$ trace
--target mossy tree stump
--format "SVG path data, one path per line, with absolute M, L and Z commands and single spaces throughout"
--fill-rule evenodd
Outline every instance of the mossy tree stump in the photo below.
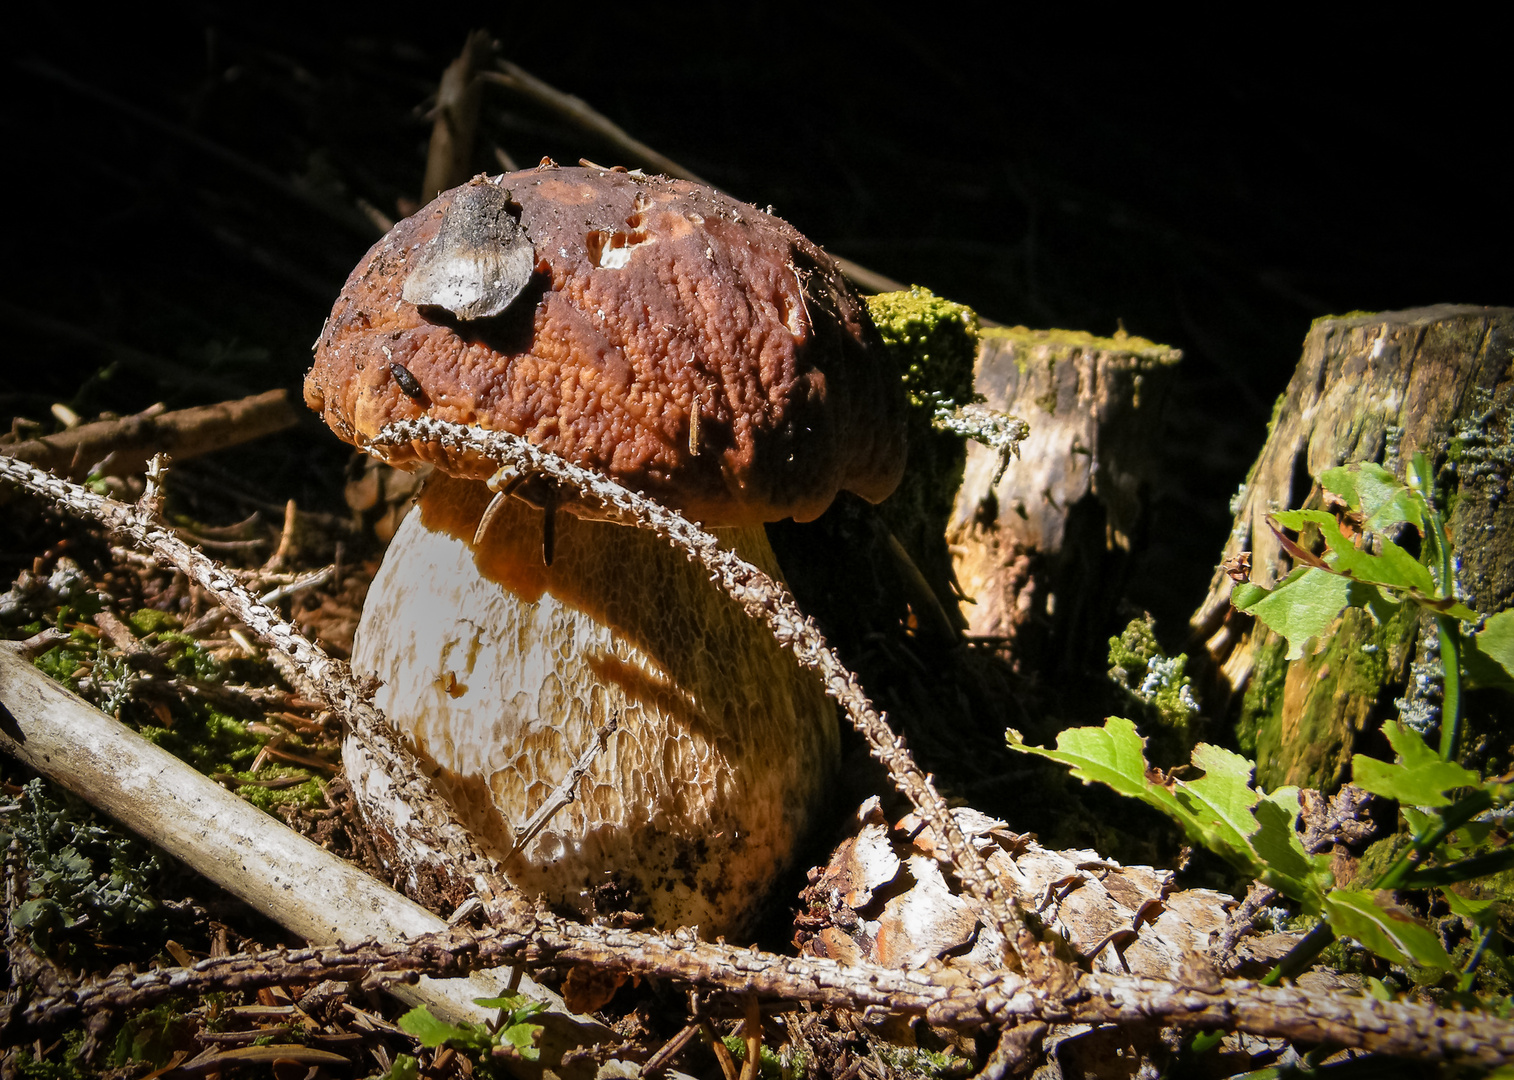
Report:
M 1148 489 L 1161 462 L 1156 449 L 1163 401 L 1181 351 L 1126 334 L 1104 339 L 1085 332 L 1018 328 L 984 330 L 979 348 L 974 386 L 991 407 L 1019 416 L 1031 426 L 1020 453 L 995 484 L 998 458 L 984 446 L 969 444 L 964 476 L 947 529 L 958 580 L 971 602 L 962 606 L 971 634 L 1005 639 L 1005 651 L 1018 669 L 1047 677 L 1104 665 L 1106 644 L 1133 544 L 1142 525 Z
M 1458 580 L 1468 605 L 1486 616 L 1514 601 L 1514 503 L 1507 498 L 1514 451 L 1510 442 L 1510 409 L 1514 392 L 1514 309 L 1444 305 L 1408 311 L 1321 318 L 1307 335 L 1298 369 L 1276 406 L 1267 441 L 1237 497 L 1234 524 L 1223 559 L 1251 552 L 1251 580 L 1270 588 L 1293 567 L 1265 520 L 1276 509 L 1323 507 L 1318 474 L 1339 464 L 1378 461 L 1398 476 L 1417 450 L 1431 459 L 1459 561 Z M 1333 789 L 1346 778 L 1351 755 L 1368 748 L 1383 719 L 1393 714 L 1415 667 L 1409 698 L 1421 715 L 1433 715 L 1437 692 L 1429 624 L 1408 611 L 1379 625 L 1362 609 L 1348 609 L 1300 660 L 1288 662 L 1283 639 L 1229 607 L 1231 579 L 1217 568 L 1208 596 L 1191 621 L 1214 666 L 1206 701 L 1212 714 L 1232 712 L 1243 750 L 1258 761 L 1258 782 L 1269 789 L 1285 784 Z M 1514 721 L 1487 711 L 1501 706 L 1473 696 L 1466 743 L 1469 763 L 1496 770 L 1508 767 Z M 1398 542 L 1414 544 L 1412 530 Z

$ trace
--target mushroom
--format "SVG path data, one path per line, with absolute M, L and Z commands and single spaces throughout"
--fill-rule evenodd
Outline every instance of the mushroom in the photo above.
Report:
M 817 682 L 696 567 L 652 533 L 579 517 L 572 501 L 536 478 L 498 475 L 490 463 L 425 442 L 366 448 L 399 467 L 436 466 L 375 576 L 356 636 L 353 666 L 382 680 L 374 699 L 434 770 L 441 791 L 523 890 L 584 914 L 632 911 L 663 927 L 696 925 L 707 935 L 743 932 L 824 799 L 839 756 L 835 714 Z M 843 487 L 878 502 L 896 486 L 904 465 L 902 386 L 859 299 L 827 256 L 781 219 L 692 183 L 598 168 L 557 168 L 473 179 L 396 226 L 353 271 L 322 333 L 304 395 L 340 436 L 362 447 L 388 422 L 424 416 L 514 433 L 681 510 L 773 577 L 780 575 L 761 523 L 818 517 Z M 390 823 L 391 840 L 412 873 L 427 859 L 407 841 L 394 794 L 348 742 L 348 771 L 363 807 Z M 579 762 L 586 767 L 573 800 L 529 838 L 519 832 Z

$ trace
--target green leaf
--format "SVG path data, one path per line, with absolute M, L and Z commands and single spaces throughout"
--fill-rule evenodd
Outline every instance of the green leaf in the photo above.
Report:
M 1274 520 L 1286 527 L 1298 530 L 1311 523 L 1317 527 L 1329 550 L 1325 560 L 1332 571 L 1349 576 L 1359 582 L 1412 591 L 1426 597 L 1437 596 L 1435 583 L 1428 569 L 1401 547 L 1385 537 L 1380 537 L 1382 555 L 1376 555 L 1357 547 L 1356 543 L 1342 532 L 1335 515 L 1322 511 L 1302 510 L 1273 514 Z
M 1493 615 L 1487 619 L 1482 629 L 1475 637 L 1480 652 L 1497 661 L 1510 675 L 1514 677 L 1514 607 Z
M 1489 617 L 1479 633 L 1463 640 L 1462 663 L 1473 684 L 1479 687 L 1496 687 L 1514 692 L 1514 607 Z
M 1452 762 L 1444 761 L 1426 745 L 1419 734 L 1395 721 L 1387 721 L 1383 729 L 1398 757 L 1397 763 L 1388 763 L 1359 754 L 1353 756 L 1353 782 L 1369 792 L 1393 799 L 1410 806 L 1429 807 L 1449 805 L 1453 801 L 1444 794 L 1447 790 L 1480 784 L 1480 776 Z
M 1174 791 L 1177 799 L 1187 810 L 1199 834 L 1195 837 L 1208 848 L 1222 854 L 1228 851 L 1240 855 L 1246 863 L 1254 863 L 1254 854 L 1248 838 L 1257 831 L 1258 823 L 1251 810 L 1258 800 L 1257 792 L 1251 788 L 1253 764 L 1247 759 L 1229 750 L 1208 744 L 1199 744 L 1193 751 L 1192 764 L 1203 771 L 1203 775 L 1193 781 L 1176 781 Z
M 1244 609 L 1288 641 L 1287 660 L 1302 659 L 1306 642 L 1324 632 L 1350 601 L 1352 582 L 1348 579 L 1315 566 L 1291 574 L 1265 597 Z
M 1366 528 L 1380 532 L 1400 523 L 1408 523 L 1423 533 L 1425 508 L 1423 497 L 1380 465 L 1366 462 L 1326 470 L 1319 479 L 1324 488 L 1344 498 L 1351 509 L 1362 514 Z
M 1296 788 L 1284 788 L 1262 799 L 1251 786 L 1253 766 L 1246 758 L 1219 747 L 1200 743 L 1191 759 L 1203 774 L 1190 782 L 1164 777 L 1151 771 L 1144 756 L 1144 741 L 1130 720 L 1111 716 L 1102 728 L 1070 729 L 1059 734 L 1056 751 L 1025 745 L 1016 731 L 1007 733 L 1010 747 L 1071 765 L 1073 774 L 1086 782 L 1097 781 L 1151 806 L 1177 821 L 1192 839 L 1315 912 L 1330 881 L 1328 856 L 1311 857 L 1304 851 L 1293 826 L 1299 811 Z
M 1102 783 L 1125 795 L 1146 799 L 1148 783 L 1146 777 L 1148 765 L 1144 756 L 1144 738 L 1139 735 L 1133 722 L 1122 717 L 1109 717 L 1102 728 L 1085 727 L 1064 730 L 1058 734 L 1056 751 L 1024 744 L 1017 731 L 1008 731 L 1009 743 L 1012 748 L 1039 755 L 1071 766 L 1072 775 L 1086 782 Z
M 1072 775 L 1086 782 L 1103 783 L 1121 794 L 1136 798 L 1175 819 L 1195 841 L 1206 843 L 1205 837 L 1215 833 L 1214 823 L 1193 809 L 1194 804 L 1204 802 L 1201 797 L 1188 804 L 1180 802 L 1174 793 L 1177 782 L 1159 783 L 1149 779 L 1150 769 L 1144 755 L 1145 740 L 1129 719 L 1110 716 L 1102 728 L 1087 727 L 1064 730 L 1058 734 L 1056 751 L 1023 744 L 1018 732 L 1009 730 L 1006 736 L 1011 748 L 1041 756 L 1071 766 Z M 1243 869 L 1252 870 L 1252 862 L 1248 850 L 1240 864 Z M 1237 853 L 1220 849 L 1219 854 L 1231 858 Z
M 1400 809 L 1412 836 L 1425 836 L 1433 825 L 1440 824 L 1441 816 L 1432 812 L 1419 810 L 1411 806 L 1402 806 Z
M 544 1029 L 540 1024 L 516 1023 L 507 1027 L 500 1033 L 502 1042 L 513 1046 L 525 1061 L 538 1061 L 540 1053 L 536 1043 Z
M 1329 855 L 1310 856 L 1304 849 L 1295 827 L 1300 811 L 1297 787 L 1284 787 L 1262 797 L 1256 804 L 1254 815 L 1258 828 L 1248 839 L 1263 869 L 1259 875 L 1265 884 L 1304 906 L 1306 913 L 1318 914 L 1326 891 L 1332 884 Z
M 1398 964 L 1413 964 L 1443 970 L 1451 968 L 1452 962 L 1437 934 L 1422 922 L 1401 908 L 1381 904 L 1373 893 L 1336 889 L 1325 896 L 1323 914 L 1337 934 L 1354 938 L 1374 953 Z
M 492 1049 L 493 1041 L 486 1030 L 475 1024 L 452 1025 L 435 1017 L 426 1006 L 422 1005 L 414 1008 L 399 1018 L 398 1025 L 403 1031 L 419 1040 L 423 1046 L 434 1048 L 449 1042 L 460 1048 L 477 1049 Z
M 1246 611 L 1262 599 L 1269 595 L 1271 591 L 1255 584 L 1250 582 L 1240 582 L 1233 587 L 1230 597 L 1230 602 L 1237 610 Z
M 523 994 L 517 994 L 488 998 L 476 998 L 473 1003 L 484 1008 L 500 1009 L 509 1012 L 512 1022 L 527 1018 L 543 1011 L 547 1008 L 546 1003 L 535 1000 Z
M 391 1068 L 382 1076 L 380 1080 L 418 1080 L 419 1076 L 418 1062 L 416 1058 L 408 1054 L 398 1053 L 394 1058 Z
M 1496 929 L 1498 922 L 1497 901 L 1492 899 L 1484 900 L 1477 900 L 1461 896 L 1449 887 L 1442 887 L 1438 890 L 1453 912 L 1476 928 L 1483 930 Z
M 1409 590 L 1426 597 L 1438 596 L 1435 583 L 1428 569 L 1401 547 L 1387 538 L 1381 538 L 1382 555 L 1375 555 L 1358 548 L 1336 529 L 1335 538 L 1325 537 L 1331 549 L 1331 568 L 1364 583 Z

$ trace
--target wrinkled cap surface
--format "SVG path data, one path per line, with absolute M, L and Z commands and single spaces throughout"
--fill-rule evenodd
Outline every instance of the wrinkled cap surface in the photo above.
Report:
M 593 169 L 547 167 L 473 181 L 443 194 L 376 244 L 350 276 L 317 345 L 304 396 L 342 438 L 361 446 L 390 421 L 423 416 L 512 432 L 714 525 L 818 517 L 842 487 L 877 502 L 894 490 L 904 465 L 904 400 L 899 374 L 880 345 L 863 303 L 828 256 L 782 220 L 690 182 Z M 392 463 L 429 462 L 455 475 L 488 477 L 494 466 L 421 443 L 385 448 L 383 456 Z

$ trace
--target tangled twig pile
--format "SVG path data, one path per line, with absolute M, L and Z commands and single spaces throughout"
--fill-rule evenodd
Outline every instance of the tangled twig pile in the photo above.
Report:
M 376 943 L 217 958 L 182 968 L 86 980 L 9 1018 L 13 1030 L 51 1030 L 91 1014 L 148 1004 L 174 992 L 401 973 L 449 976 L 500 964 L 598 968 L 622 975 L 656 975 L 713 991 L 911 1017 L 952 1028 L 998 1027 L 1008 1032 L 999 1066 L 1022 1065 L 1033 1058 L 1036 1040 L 1046 1023 L 1156 1024 L 1184 1029 L 1221 1029 L 1416 1056 L 1496 1063 L 1514 1056 L 1514 1023 L 1488 1016 L 1357 997 L 1316 998 L 1304 991 L 1222 979 L 1198 958 L 1180 981 L 1090 974 L 1055 958 L 1053 951 L 1022 928 L 1016 938 L 1027 969 L 903 971 L 776 955 L 698 940 L 691 935 L 646 933 L 573 923 L 539 911 L 503 885 L 492 865 L 434 797 L 407 749 L 396 743 L 345 664 L 330 658 L 234 581 L 224 568 L 165 529 L 148 508 L 113 501 L 12 459 L 0 457 L 0 474 L 74 513 L 100 522 L 199 582 L 271 647 L 287 656 L 303 677 L 401 776 L 424 828 L 471 871 L 496 925 L 482 932 L 455 930 L 399 943 Z M 957 828 L 951 814 L 811 624 L 793 608 L 781 588 L 727 555 L 685 519 L 599 476 L 576 469 L 522 440 L 422 421 L 438 439 L 463 440 L 492 459 L 543 475 L 575 493 L 588 507 L 654 530 L 704 565 L 755 616 L 764 620 L 801 661 L 816 667 L 925 818 Z M 963 838 L 956 868 L 965 882 L 982 862 Z M 1000 905 L 1012 902 L 996 881 L 978 885 Z M 409 438 L 417 432 L 398 426 L 380 438 Z

